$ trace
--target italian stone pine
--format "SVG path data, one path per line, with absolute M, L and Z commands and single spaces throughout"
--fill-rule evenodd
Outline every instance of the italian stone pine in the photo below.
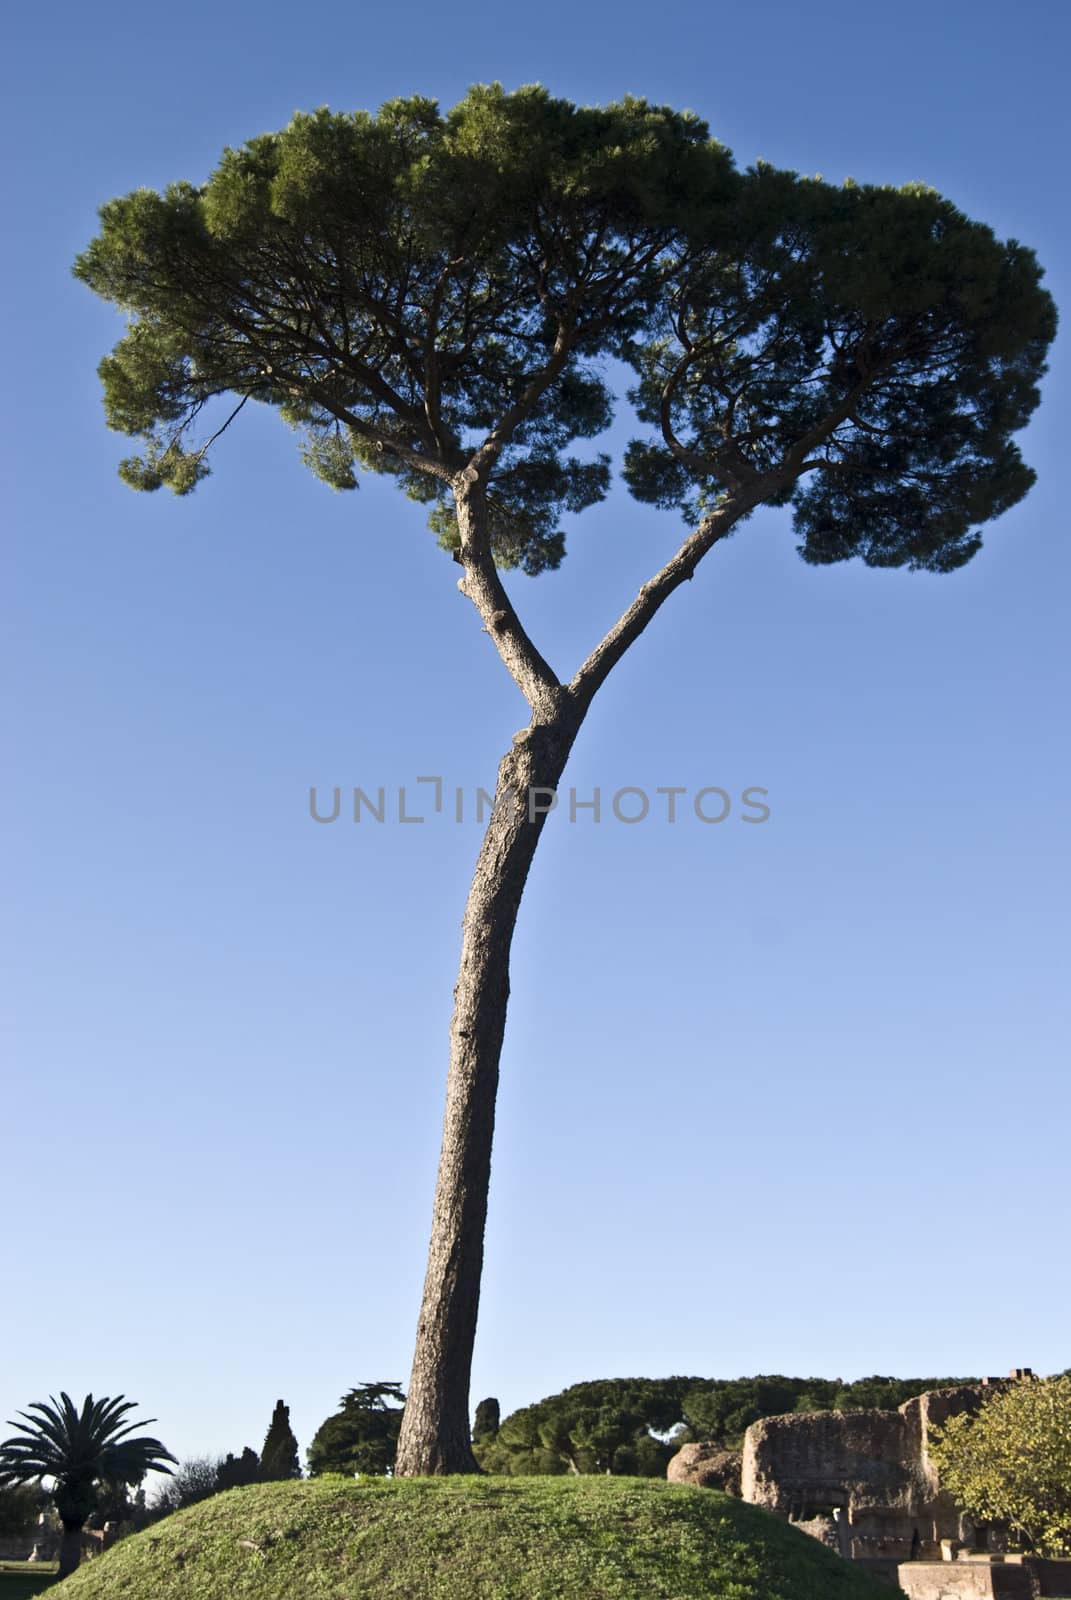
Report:
M 434 535 L 460 566 L 458 583 L 527 705 L 527 720 L 500 761 L 496 799 L 465 909 L 432 1237 L 397 1468 L 402 1475 L 473 1470 L 467 1412 L 512 930 L 546 813 L 526 798 L 556 786 L 598 688 L 698 563 L 760 506 L 791 506 L 803 559 L 952 572 L 979 550 L 981 526 L 1023 497 L 1033 479 L 1011 438 L 1032 412 L 1055 317 L 1032 252 L 969 220 L 930 189 L 830 185 L 763 166 L 741 173 L 698 118 L 636 100 L 581 110 L 538 89 L 476 88 L 446 116 L 428 99 L 391 100 L 377 115 L 316 112 L 224 154 L 208 183 L 138 191 L 103 206 L 100 232 L 75 265 L 83 282 L 128 313 L 130 328 L 101 366 L 109 425 L 144 442 L 119 468 L 131 487 L 188 493 L 208 473 L 208 450 L 249 404 L 272 406 L 301 434 L 307 465 L 336 489 L 353 489 L 362 470 L 386 473 L 427 509 Z M 610 461 L 574 447 L 601 434 L 611 417 L 608 357 L 631 363 L 640 433 L 622 463 L 632 494 L 685 516 L 683 540 L 578 668 L 556 671 L 526 628 L 502 570 L 546 573 L 564 558 L 563 520 L 605 497 Z
M 52 1496 L 63 1527 L 60 1562 L 61 1578 L 76 1569 L 80 1560 L 82 1527 L 97 1505 L 101 1484 L 137 1485 L 148 1470 L 169 1474 L 176 1461 L 159 1440 L 145 1435 L 130 1437 L 144 1422 L 125 1423 L 124 1418 L 137 1405 L 121 1396 L 96 1400 L 89 1394 L 80 1412 L 64 1391 L 58 1401 L 32 1403 L 26 1412 L 19 1412 L 22 1423 L 8 1422 L 18 1432 L 0 1444 L 0 1483 L 29 1483 L 50 1479 Z

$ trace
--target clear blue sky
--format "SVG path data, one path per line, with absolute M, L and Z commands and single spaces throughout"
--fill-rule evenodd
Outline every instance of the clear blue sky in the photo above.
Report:
M 103 200 L 134 187 L 205 177 L 222 149 L 320 104 L 350 110 L 416 91 L 452 104 L 472 81 L 534 82 L 586 103 L 633 93 L 699 111 L 744 165 L 758 157 L 834 180 L 925 181 L 1041 255 L 1058 301 L 1067 301 L 1068 11 L 1050 0 L 734 3 L 353 6 L 329 0 L 311 10 L 196 0 L 178 10 L 106 3 L 19 9 L 4 66 L 8 240 L 4 258 L 10 771 L 1 794 L 10 848 L 3 1087 L 0 1418 L 57 1388 L 134 1396 L 178 1455 L 260 1446 L 275 1398 L 286 1397 L 301 1447 L 351 1384 L 407 1377 L 429 1222 L 461 908 L 479 837 L 474 825 L 314 825 L 308 786 L 486 785 L 524 709 L 414 507 L 381 481 L 339 497 L 309 476 L 277 418 L 245 415 L 216 450 L 214 475 L 188 500 L 132 495 L 114 475 L 125 442 L 104 430 L 95 365 L 120 332 L 116 317 L 68 275 Z M 605 689 L 576 748 L 567 783 L 769 789 L 766 826 L 551 821 L 522 910 L 502 1088 L 473 1399 L 496 1393 L 508 1409 L 582 1379 L 630 1373 L 974 1373 L 1071 1364 L 1067 1269 L 1067 337 L 1023 448 L 1041 476 L 1029 500 L 990 528 L 982 555 L 952 578 L 803 566 L 784 513 L 758 515 L 672 602 Z M 544 654 L 569 672 L 679 536 L 680 524 L 618 491 L 574 524 L 562 572 L 512 585 Z

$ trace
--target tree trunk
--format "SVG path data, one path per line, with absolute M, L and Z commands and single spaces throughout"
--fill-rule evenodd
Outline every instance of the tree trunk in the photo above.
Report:
M 62 1579 L 74 1572 L 81 1563 L 82 1522 L 75 1524 L 64 1521 L 60 1551 L 58 1577 Z
M 584 713 L 567 690 L 561 690 L 554 711 L 535 717 L 500 763 L 494 808 L 478 859 L 464 916 L 461 960 L 450 1034 L 450 1067 L 428 1263 L 413 1364 L 394 1471 L 402 1477 L 479 1471 L 470 1446 L 468 1397 L 479 1297 L 499 1062 L 508 1002 L 510 948 L 521 898 L 550 799 L 539 791 L 556 789 Z

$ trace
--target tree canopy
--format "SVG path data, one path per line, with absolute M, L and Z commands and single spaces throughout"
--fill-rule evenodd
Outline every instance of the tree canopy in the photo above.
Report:
M 338 1411 L 320 1425 L 309 1447 L 308 1464 L 311 1476 L 335 1471 L 350 1476 L 355 1474 L 384 1475 L 393 1469 L 405 1397 L 397 1382 L 363 1384 L 352 1388 L 341 1398 Z
M 472 1432 L 474 1441 L 493 1438 L 497 1435 L 501 1422 L 500 1407 L 497 1398 L 490 1397 L 480 1401 L 476 1408 Z
M 30 1531 L 47 1502 L 47 1498 L 41 1489 L 31 1484 L 0 1484 L 0 1538 L 5 1539 L 20 1536 Z
M 663 1476 L 668 1460 L 683 1443 L 710 1439 L 726 1448 L 739 1448 L 748 1425 L 766 1416 L 827 1410 L 892 1409 L 926 1390 L 953 1386 L 970 1380 L 951 1378 L 900 1379 L 874 1376 L 846 1384 L 838 1380 L 770 1375 L 727 1380 L 680 1376 L 658 1379 L 617 1379 L 583 1382 L 508 1415 L 493 1434 L 474 1428 L 473 1445 L 483 1470 L 513 1475 L 609 1472 L 614 1475 Z
M 607 427 L 612 403 L 601 360 L 623 356 L 638 374 L 632 398 L 650 433 L 630 446 L 624 472 L 633 494 L 696 520 L 729 491 L 762 485 L 764 501 L 792 500 L 804 559 L 953 569 L 979 548 L 978 526 L 1022 497 L 1033 478 L 1009 437 L 1028 420 L 1055 319 L 1031 251 L 999 240 L 929 188 L 826 184 L 761 164 L 741 174 L 698 118 L 632 99 L 604 108 L 577 108 L 534 87 L 510 95 L 494 86 L 475 89 L 447 115 L 423 97 L 388 101 L 378 114 L 315 112 L 227 152 L 207 183 L 138 190 L 101 208 L 101 232 L 75 264 L 78 277 L 130 315 L 130 330 L 101 365 L 108 424 L 144 442 L 120 469 L 133 488 L 189 491 L 208 473 L 207 447 L 249 400 L 275 407 L 302 435 L 306 463 L 336 489 L 355 488 L 359 470 L 389 472 L 430 511 L 442 544 L 457 548 L 452 483 L 484 451 L 495 561 L 534 573 L 559 564 L 565 548 L 560 519 L 604 497 L 610 464 L 568 452 Z M 227 395 L 238 404 L 224 417 L 212 409 Z
M 219 1483 L 220 1457 L 202 1455 L 183 1458 L 165 1483 L 158 1487 L 151 1506 L 153 1516 L 163 1517 L 213 1496 L 223 1486 Z

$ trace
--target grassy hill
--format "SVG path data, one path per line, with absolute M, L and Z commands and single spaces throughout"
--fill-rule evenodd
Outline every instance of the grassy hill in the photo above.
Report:
M 328 1478 L 253 1486 L 215 1496 L 124 1541 L 51 1592 L 60 1600 L 301 1600 L 568 1600 L 887 1600 L 891 1592 L 813 1541 L 763 1512 L 717 1493 L 653 1480 L 621 1478 L 462 1478 L 397 1480 Z

